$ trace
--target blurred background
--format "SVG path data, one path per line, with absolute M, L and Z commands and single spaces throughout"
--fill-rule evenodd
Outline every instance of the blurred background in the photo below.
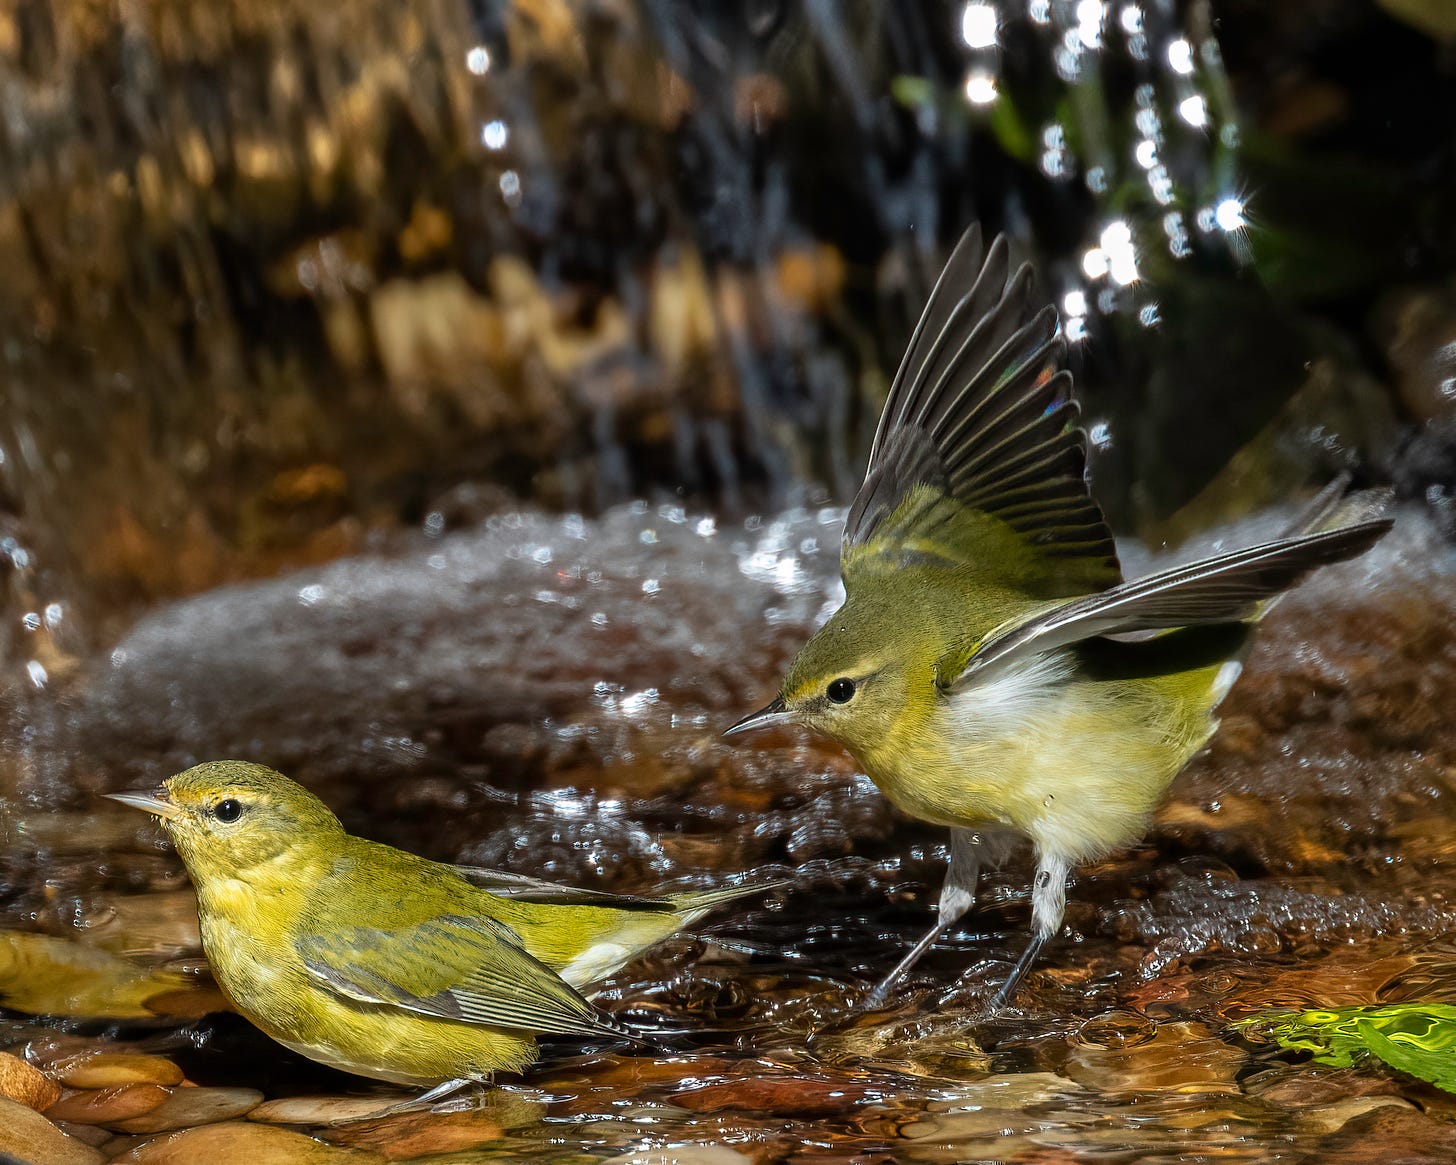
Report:
M 1182 987 L 1181 1025 L 1267 984 L 1273 967 L 1359 941 L 1405 960 L 1456 927 L 1438 876 L 1456 847 L 1450 816 L 1456 458 L 1456 12 L 1442 0 L 931 0 L 742 0 L 348 0 L 10 0 L 0 11 L 0 901 L 13 932 L 101 946 L 160 964 L 197 955 L 184 881 L 150 826 L 96 805 L 95 792 L 153 782 L 196 761 L 234 755 L 278 766 L 321 791 L 355 830 L 427 853 L 626 889 L 780 863 L 843 906 L 827 923 L 762 914 L 735 931 L 740 955 L 789 967 L 782 983 L 651 965 L 619 994 L 754 1027 L 802 1020 L 833 985 L 875 974 L 924 923 L 940 877 L 940 833 L 896 818 L 842 753 L 800 737 L 730 750 L 717 733 L 772 692 L 780 666 L 836 599 L 838 531 L 901 351 L 949 247 L 971 221 L 1008 233 L 1061 313 L 1092 443 L 1094 487 L 1135 564 L 1143 553 L 1253 536 L 1243 519 L 1347 470 L 1359 485 L 1394 483 L 1405 523 L 1383 556 L 1292 598 L 1227 708 L 1225 733 L 1178 787 L 1150 848 L 1102 869 L 1069 916 L 1080 963 L 1030 989 L 1059 1016 L 1098 1013 L 1117 979 L 1239 954 L 1239 973 Z M 1025 880 L 1004 882 L 996 925 L 925 965 L 948 984 L 987 940 L 1014 952 Z M 1348 998 L 1383 989 L 1336 962 Z M 66 1011 L 42 994 L 20 1010 Z
M 1121 530 L 1158 538 L 1242 447 L 1262 436 L 1233 490 L 1247 507 L 1344 466 L 1442 506 L 1451 481 L 1456 243 L 1456 17 L 1439 0 L 1082 4 L 1051 0 L 916 4 L 755 0 L 740 5 L 568 0 L 198 4 L 175 0 L 123 5 L 21 0 L 0 17 L 5 116 L 0 131 L 0 356 L 4 379 L 0 508 L 10 606 L 2 639 L 11 681 L 48 635 L 74 650 L 111 641 L 148 603 L 357 551 L 376 530 L 446 529 L 522 505 L 589 513 L 638 497 L 733 514 L 850 497 L 890 375 L 947 248 L 971 220 L 1011 233 L 1063 314 L 1094 436 L 1099 494 Z

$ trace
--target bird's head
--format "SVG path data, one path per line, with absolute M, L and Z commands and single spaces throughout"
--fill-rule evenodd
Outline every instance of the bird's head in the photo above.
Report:
M 215 761 L 193 767 L 166 780 L 158 790 L 109 794 L 109 798 L 152 814 L 160 820 L 193 877 L 233 875 L 276 858 L 304 844 L 314 844 L 342 834 L 342 824 L 323 802 L 298 784 L 265 766 L 239 761 Z
M 912 623 L 897 621 L 890 610 L 851 598 L 814 634 L 796 656 L 785 677 L 778 698 L 726 730 L 730 734 L 785 724 L 800 724 L 832 737 L 859 757 L 894 740 L 917 714 L 928 710 L 933 701 L 934 651 L 924 644 Z

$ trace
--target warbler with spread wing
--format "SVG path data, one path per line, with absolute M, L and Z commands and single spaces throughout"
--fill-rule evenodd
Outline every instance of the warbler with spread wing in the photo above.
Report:
M 1004 238 L 985 249 L 974 226 L 951 255 L 908 346 L 879 423 L 866 477 L 846 517 L 841 560 L 846 601 L 795 657 L 775 701 L 728 729 L 737 732 L 782 723 L 807 725 L 844 744 L 891 801 L 913 816 L 951 828 L 951 857 L 935 924 L 876 989 L 875 1003 L 974 902 L 979 870 L 1027 839 L 1035 850 L 1032 941 L 990 1006 L 1003 1006 L 1063 918 L 1066 880 L 1073 867 L 1136 841 L 1170 782 L 1216 727 L 1214 711 L 1236 677 L 1255 625 L 1273 598 L 1315 569 L 1363 553 L 1390 528 L 1385 492 L 1340 497 L 1341 485 L 1326 491 L 1299 526 L 1280 539 L 1124 583 L 1113 539 L 1084 481 L 1085 448 L 1055 309 L 1037 304 L 1027 264 L 1011 275 Z
M 651 899 L 578 890 L 516 875 L 441 864 L 346 833 L 337 817 L 311 792 L 271 769 L 241 761 L 205 763 L 171 778 L 154 792 L 109 795 L 160 818 L 195 883 L 203 944 L 218 983 L 239 1011 L 275 1040 L 308 1057 L 350 1072 L 398 1083 L 435 1086 L 431 1099 L 498 1070 L 518 1071 L 535 1058 L 537 1034 L 636 1039 L 641 1037 L 595 1008 L 579 991 L 721 903 L 764 889 L 770 882 Z

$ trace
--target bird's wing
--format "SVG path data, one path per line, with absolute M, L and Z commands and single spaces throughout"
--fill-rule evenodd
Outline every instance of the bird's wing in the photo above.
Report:
M 631 1031 L 598 1011 L 583 996 L 521 947 L 519 937 L 505 924 L 483 917 L 440 915 L 395 930 L 352 925 L 302 936 L 294 944 L 309 974 L 334 993 L 358 1002 L 390 1006 L 450 1020 L 537 1032 L 597 1036 L 632 1036 Z
M 1080 426 L 1054 307 L 1037 308 L 1029 264 L 1008 277 L 1008 248 L 999 236 L 984 253 L 979 228 L 973 226 L 961 239 L 941 275 L 913 335 L 891 389 L 876 434 L 865 479 L 847 515 L 843 555 L 846 583 L 858 567 L 883 559 L 928 554 L 1009 574 L 1009 581 L 1051 598 L 1082 594 L 1115 585 L 1122 578 L 1111 535 L 1085 484 L 1086 441 Z
M 496 895 L 534 904 L 589 906 L 640 912 L 671 912 L 675 907 L 673 902 L 663 898 L 615 893 L 568 886 L 520 874 L 471 865 L 453 865 L 452 869 L 474 885 Z
M 1046 607 L 1012 625 L 999 628 L 979 644 L 971 645 L 963 661 L 948 661 L 942 672 L 955 686 L 982 682 L 1012 663 L 1095 637 L 1197 625 L 1237 622 L 1257 617 L 1265 603 L 1315 569 L 1361 554 L 1392 527 L 1390 518 L 1379 518 L 1319 532 L 1283 538 L 1172 569 L 1116 586 L 1102 593 Z

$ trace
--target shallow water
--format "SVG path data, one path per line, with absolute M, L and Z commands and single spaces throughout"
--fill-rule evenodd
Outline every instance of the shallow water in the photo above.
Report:
M 769 695 L 786 657 L 836 598 L 836 509 L 730 523 L 639 504 L 595 520 L 514 514 L 436 536 L 402 535 L 378 552 L 266 582 L 225 588 L 155 610 L 104 657 L 82 661 L 16 709 L 20 795 L 7 801 L 2 962 L 11 1044 L 40 1061 L 101 1042 L 163 1053 L 201 1085 L 257 1087 L 267 1098 L 380 1091 L 280 1050 L 236 1017 L 214 1012 L 185 877 L 152 824 L 94 794 L 149 783 L 205 757 L 236 756 L 272 763 L 317 789 L 355 831 L 430 855 L 627 891 L 757 870 L 789 875 L 792 884 L 676 938 L 604 984 L 597 1000 L 625 1020 L 672 1032 L 661 1052 L 550 1045 L 541 1063 L 475 1114 L 305 1129 L 327 1139 L 412 1155 L 470 1143 L 468 1160 L 578 1161 L 708 1141 L 754 1160 L 1339 1160 L 1376 1137 L 1426 1153 L 1451 1142 L 1451 1101 L 1385 1069 L 1319 1069 L 1233 1034 L 1228 1023 L 1261 1007 L 1456 999 L 1456 841 L 1446 805 L 1456 739 L 1439 700 L 1456 679 L 1456 562 L 1426 518 L 1410 513 L 1366 560 L 1331 569 L 1281 603 L 1223 714 L 1223 730 L 1179 782 L 1145 843 L 1077 874 L 1065 928 L 1008 1013 L 986 1021 L 979 1008 L 1025 940 L 1028 864 L 1021 858 L 988 878 L 979 908 L 923 961 L 892 1008 L 866 1013 L 862 994 L 929 922 L 946 855 L 941 832 L 897 816 L 836 749 L 790 731 L 741 747 L 719 732 Z

